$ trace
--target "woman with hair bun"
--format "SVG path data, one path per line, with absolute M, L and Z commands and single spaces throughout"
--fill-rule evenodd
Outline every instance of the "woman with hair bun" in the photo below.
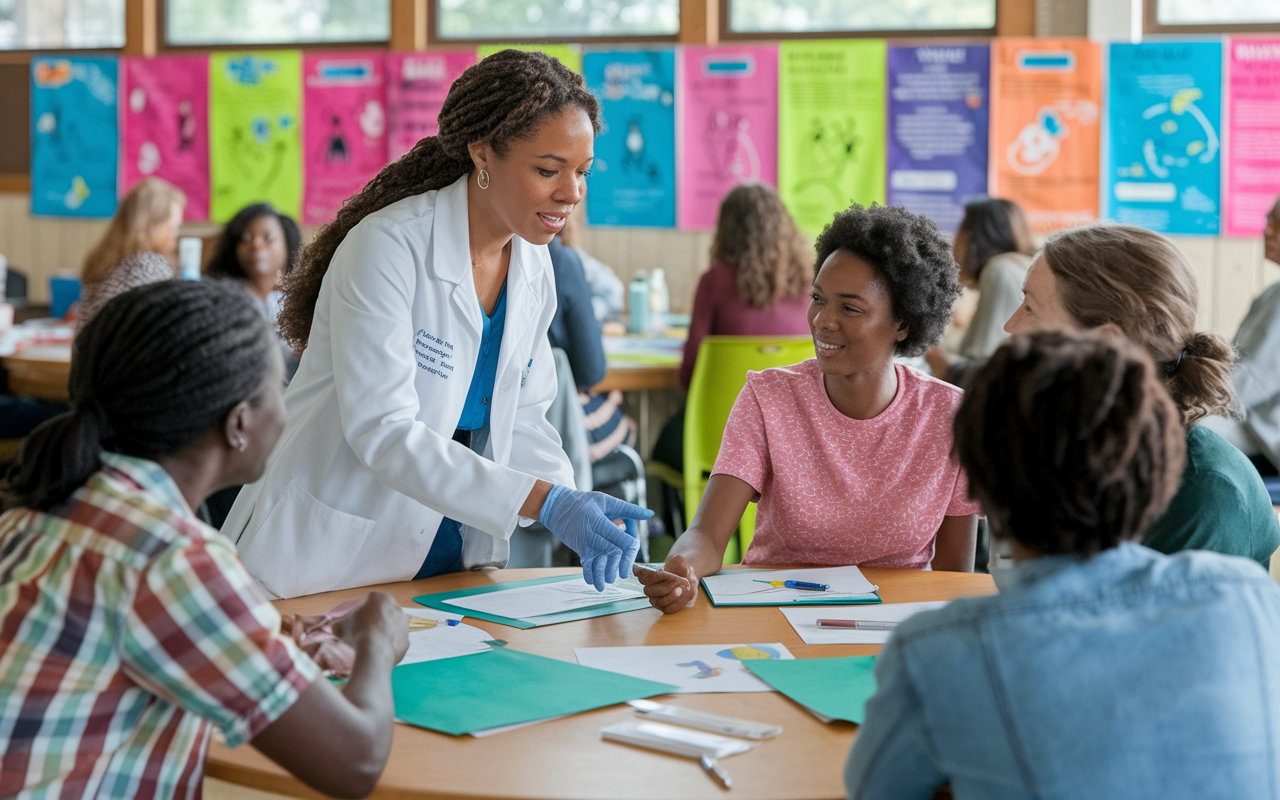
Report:
M 546 247 L 584 196 L 600 109 L 581 77 L 544 53 L 503 50 L 468 68 L 452 85 L 439 114 L 439 131 L 383 170 L 303 249 L 298 266 L 285 277 L 280 331 L 303 355 L 285 399 L 288 419 L 281 446 L 270 457 L 263 480 L 243 488 L 223 528 L 260 584 L 280 598 L 506 564 L 511 533 L 521 521 L 538 520 L 583 558 L 584 578 L 598 589 L 629 574 L 638 546 L 632 521 L 652 513 L 602 494 L 575 492 L 573 470 L 545 413 L 556 395 L 556 377 L 547 334 L 555 309 L 555 284 Z M 630 520 L 622 531 L 614 519 Z
M 1198 549 L 1249 557 L 1266 567 L 1280 543 L 1280 528 L 1268 494 L 1256 470 L 1247 458 L 1220 436 L 1197 422 L 1209 414 L 1229 414 L 1234 400 L 1230 373 L 1236 355 L 1228 342 L 1217 334 L 1195 330 L 1198 292 L 1191 266 L 1174 243 L 1157 233 L 1129 225 L 1095 224 L 1052 234 L 1029 271 L 1024 288 L 1024 301 L 1005 326 L 1008 332 L 1103 329 L 1121 333 L 1146 350 L 1158 368 L 1186 426 L 1186 466 L 1178 492 L 1163 515 L 1146 530 L 1142 544 L 1164 553 Z

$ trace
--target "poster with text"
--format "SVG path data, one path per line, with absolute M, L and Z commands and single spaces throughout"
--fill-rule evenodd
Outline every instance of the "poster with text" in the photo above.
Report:
M 742 182 L 761 182 L 777 186 L 777 70 L 778 50 L 776 45 L 712 47 L 694 46 L 681 48 L 680 86 L 677 95 L 679 111 L 679 228 L 709 230 L 715 227 L 720 201 L 733 187 Z
M 577 45 L 548 43 L 549 44 L 502 44 L 482 45 L 477 50 L 477 57 L 481 59 L 506 49 L 511 49 L 529 52 L 540 52 L 555 58 L 574 72 L 582 73 L 582 53 Z
M 886 44 L 883 39 L 786 41 L 779 45 L 779 193 L 802 231 L 815 236 L 837 213 L 856 203 L 885 202 L 885 122 Z
M 1222 49 L 1219 42 L 1162 42 L 1153 44 L 1110 44 L 1109 59 L 1107 156 L 1104 162 L 1106 217 L 1163 233 L 1216 235 L 1219 231 L 1221 167 L 1219 130 L 1221 117 Z
M 185 220 L 205 220 L 209 218 L 208 58 L 196 57 L 127 58 L 122 60 L 122 147 L 121 151 L 122 193 L 144 177 L 155 176 L 174 184 L 186 194 Z
M 118 124 L 117 118 L 118 60 L 113 57 L 34 57 L 31 62 L 31 213 L 39 215 L 90 217 L 110 217 L 117 206 Z
M 267 202 L 296 219 L 300 217 L 302 188 L 302 159 L 300 121 L 302 79 L 300 51 L 220 52 L 210 55 L 210 129 L 211 219 L 225 223 L 241 208 L 252 203 Z
M 586 53 L 583 64 L 587 85 L 600 101 L 603 127 L 595 142 L 595 152 L 587 196 L 587 218 L 591 224 L 672 227 L 676 224 L 675 78 L 676 63 L 673 49 Z
M 1227 128 L 1225 162 L 1224 234 L 1228 236 L 1253 237 L 1259 235 L 1265 226 L 1267 215 L 1280 194 L 1280 39 L 1229 39 L 1228 44 L 1227 71 Z
M 438 51 L 415 53 L 387 53 L 386 58 L 387 79 L 386 86 L 388 130 L 388 161 L 395 161 L 411 149 L 420 139 L 436 135 L 438 128 L 438 115 L 452 83 L 469 66 L 476 62 L 475 51 Z
M 1016 201 L 1025 211 L 1034 234 L 1039 236 L 1094 220 L 1098 215 L 1100 138 L 1101 64 L 1100 45 L 1084 39 L 998 38 L 992 44 L 991 118 L 992 129 L 989 168 L 989 194 Z
M 331 221 L 345 200 L 359 192 L 387 163 L 386 95 L 383 54 L 379 52 L 335 52 L 331 53 L 307 53 L 303 59 L 303 96 L 304 178 L 303 221 L 308 224 L 322 224 Z
M 888 151 L 887 204 L 900 206 L 933 219 L 942 231 L 952 236 L 964 215 L 963 204 L 987 193 L 990 49 L 988 45 L 947 46 L 890 47 L 888 51 Z

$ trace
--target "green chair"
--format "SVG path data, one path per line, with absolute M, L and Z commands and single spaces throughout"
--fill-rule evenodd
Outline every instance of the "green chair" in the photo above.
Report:
M 686 520 L 692 520 L 715 462 L 730 412 L 745 382 L 748 371 L 795 364 L 815 356 L 813 340 L 809 336 L 764 337 L 708 336 L 701 343 L 687 399 L 684 432 L 684 493 Z M 756 505 L 749 503 L 739 525 L 737 537 L 730 541 L 724 557 L 724 564 L 738 564 L 749 546 L 754 532 Z

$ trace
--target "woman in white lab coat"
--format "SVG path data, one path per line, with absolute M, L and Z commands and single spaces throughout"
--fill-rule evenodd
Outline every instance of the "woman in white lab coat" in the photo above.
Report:
M 224 526 L 249 570 L 269 592 L 284 597 L 506 564 L 509 536 L 520 521 L 538 519 L 582 557 L 585 579 L 599 588 L 629 572 L 637 548 L 632 520 L 652 513 L 602 494 L 574 492 L 572 468 L 544 414 L 556 395 L 556 375 L 546 333 L 555 309 L 555 288 L 546 246 L 582 197 L 599 125 L 598 104 L 579 76 L 544 54 L 503 50 L 468 69 L 452 86 L 439 116 L 439 132 L 381 171 L 307 246 L 285 285 L 282 333 L 304 352 L 286 397 L 287 426 L 261 480 L 243 489 Z M 625 532 L 611 520 L 628 519 Z

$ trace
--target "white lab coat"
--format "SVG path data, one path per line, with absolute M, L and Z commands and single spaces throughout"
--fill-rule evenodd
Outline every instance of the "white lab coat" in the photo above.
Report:
M 573 470 L 545 413 L 556 396 L 556 372 L 546 333 L 556 307 L 554 280 L 547 249 L 513 237 L 506 289 L 506 317 L 490 413 L 489 460 L 452 440 L 475 369 L 482 328 L 482 315 L 472 277 L 468 238 L 467 177 L 448 187 L 405 199 L 366 217 L 352 229 L 335 253 L 321 287 L 307 349 L 285 396 L 287 424 L 260 480 L 243 488 L 223 528 L 251 573 L 269 591 L 280 598 L 411 579 L 425 559 L 443 515 L 462 522 L 464 568 L 505 565 L 519 509 L 538 478 L 573 487 Z

